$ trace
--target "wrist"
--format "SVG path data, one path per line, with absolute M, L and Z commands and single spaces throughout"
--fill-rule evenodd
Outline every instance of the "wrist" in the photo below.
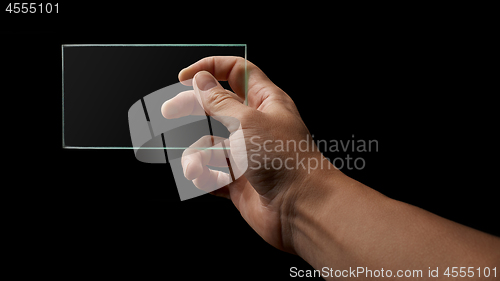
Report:
M 283 240 L 285 248 L 301 257 L 314 267 L 331 266 L 323 263 L 327 260 L 332 260 L 332 255 L 342 260 L 343 243 L 353 238 L 356 234 L 353 229 L 358 227 L 355 213 L 362 213 L 369 210 L 370 201 L 376 201 L 386 197 L 357 181 L 352 179 L 333 167 L 329 169 L 316 170 L 304 177 L 299 186 L 292 186 L 283 205 L 282 223 L 283 227 Z
M 305 254 L 303 249 L 308 247 L 305 242 L 309 236 L 318 234 L 322 227 L 324 217 L 328 215 L 331 206 L 336 205 L 337 198 L 339 193 L 345 192 L 346 182 L 349 178 L 331 164 L 331 163 L 327 163 L 332 166 L 319 169 L 297 175 L 295 181 L 286 191 L 283 197 L 283 203 L 281 207 L 281 217 L 283 246 L 287 251 L 298 255 L 304 258 Z

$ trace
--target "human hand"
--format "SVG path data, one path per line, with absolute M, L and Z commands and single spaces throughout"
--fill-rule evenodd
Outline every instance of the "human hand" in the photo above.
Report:
M 283 91 L 271 82 L 258 67 L 247 61 L 248 87 L 248 106 L 243 104 L 245 83 L 245 60 L 237 57 L 210 57 L 201 60 L 179 72 L 179 80 L 184 82 L 192 78 L 194 90 L 181 93 L 162 105 L 162 115 L 167 118 L 176 118 L 192 114 L 209 115 L 224 124 L 231 134 L 228 140 L 210 136 L 203 137 L 192 146 L 230 146 L 229 157 L 236 166 L 236 173 L 246 170 L 243 175 L 232 182 L 227 174 L 210 170 L 206 165 L 223 166 L 227 160 L 223 150 L 205 150 L 187 149 L 183 155 L 182 162 L 185 176 L 201 189 L 210 189 L 210 185 L 224 186 L 210 193 L 231 199 L 249 225 L 267 242 L 279 249 L 299 255 L 321 273 L 322 278 L 334 278 L 348 273 L 350 268 L 391 269 L 394 274 L 404 269 L 420 270 L 426 272 L 430 265 L 437 268 L 445 268 L 463 264 L 474 267 L 496 267 L 500 259 L 498 252 L 500 242 L 498 238 L 450 221 L 416 207 L 387 197 L 340 172 L 318 151 L 291 98 Z M 216 80 L 227 80 L 235 93 L 223 89 Z M 305 276 L 303 271 L 290 271 L 290 276 Z M 309 143 L 305 150 L 300 146 Z
M 318 169 L 310 169 L 309 164 L 313 162 L 316 168 L 321 164 L 322 170 L 341 174 L 315 147 L 311 137 L 292 99 L 269 79 L 257 66 L 247 61 L 248 85 L 248 106 L 243 104 L 245 96 L 245 59 L 238 57 L 207 57 L 182 70 L 179 74 L 179 80 L 184 83 L 192 79 L 194 90 L 184 92 L 164 103 L 162 113 L 165 118 L 177 118 L 188 115 L 199 115 L 206 114 L 220 121 L 226 126 L 231 134 L 229 140 L 206 136 L 195 143 L 194 147 L 209 146 L 212 141 L 217 147 L 222 141 L 229 150 L 230 156 L 240 168 L 248 163 L 247 172 L 232 183 L 228 174 L 211 170 L 205 165 L 224 166 L 226 159 L 223 150 L 185 150 L 182 161 L 185 176 L 201 189 L 217 184 L 224 187 L 210 193 L 231 199 L 243 217 L 256 232 L 266 241 L 277 248 L 294 253 L 290 227 L 288 223 L 289 214 L 293 211 L 295 198 L 301 193 Z M 224 89 L 217 81 L 228 81 L 234 93 Z M 297 147 L 301 142 L 304 148 L 304 142 L 308 142 L 306 150 Z

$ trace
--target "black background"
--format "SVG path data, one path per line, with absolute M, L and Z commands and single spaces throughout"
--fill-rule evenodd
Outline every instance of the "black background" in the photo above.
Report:
M 319 139 L 372 139 L 379 141 L 379 152 L 352 155 L 366 159 L 366 168 L 360 171 L 343 169 L 343 172 L 390 197 L 418 206 L 449 219 L 495 235 L 499 235 L 496 175 L 497 135 L 496 88 L 491 88 L 493 63 L 490 36 L 481 28 L 472 28 L 467 17 L 444 21 L 440 15 L 413 18 L 409 21 L 380 19 L 305 22 L 299 14 L 277 25 L 270 25 L 270 14 L 200 15 L 182 11 L 180 17 L 172 18 L 180 10 L 172 7 L 158 11 L 154 7 L 142 5 L 92 6 L 88 4 L 61 5 L 59 15 L 7 15 L 2 11 L 2 78 L 8 144 L 16 155 L 5 177 L 15 179 L 6 187 L 4 222 L 17 250 L 12 260 L 49 263 L 40 271 L 51 276 L 78 277 L 114 277 L 155 275 L 165 279 L 171 276 L 229 279 L 263 278 L 288 279 L 290 267 L 310 269 L 299 257 L 278 251 L 266 243 L 249 227 L 229 201 L 206 195 L 183 202 L 179 201 L 170 170 L 166 165 L 149 165 L 137 161 L 131 151 L 115 150 L 78 150 L 62 149 L 61 130 L 61 44 L 132 43 L 247 43 L 249 60 L 261 68 L 270 79 L 293 98 L 309 131 Z M 326 153 L 329 158 L 345 157 L 345 154 Z

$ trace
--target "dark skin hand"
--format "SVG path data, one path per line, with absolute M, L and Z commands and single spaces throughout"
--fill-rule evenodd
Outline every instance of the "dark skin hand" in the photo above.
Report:
M 200 60 L 179 72 L 180 82 L 192 79 L 194 91 L 173 98 L 162 105 L 162 114 L 167 118 L 178 118 L 185 115 L 206 113 L 211 116 L 230 116 L 241 122 L 235 125 L 229 122 L 222 122 L 232 133 L 236 132 L 227 144 L 235 160 L 242 155 L 235 155 L 243 149 L 248 166 L 244 174 L 236 180 L 210 193 L 230 199 L 250 226 L 266 241 L 278 249 L 299 255 L 315 268 L 332 267 L 343 269 L 354 267 L 382 268 L 394 270 L 421 269 L 424 273 L 420 281 L 427 278 L 428 268 L 465 267 L 494 267 L 500 265 L 500 239 L 496 237 L 453 222 L 411 205 L 391 199 L 347 176 L 333 166 L 317 149 L 285 151 L 276 147 L 279 142 L 313 140 L 292 99 L 269 79 L 257 66 L 247 61 L 248 81 L 248 105 L 244 104 L 244 73 L 245 59 L 237 57 L 211 57 Z M 230 182 L 225 175 L 209 169 L 205 165 L 221 162 L 222 154 L 204 152 L 187 154 L 183 158 L 184 175 L 202 190 L 207 182 Z M 263 159 L 263 155 L 271 159 L 293 159 L 288 163 L 295 163 L 296 158 L 312 159 L 323 164 L 320 168 L 269 169 L 253 160 Z M 217 81 L 228 81 L 234 92 L 227 91 Z M 439 278 L 429 278 L 433 280 L 448 278 L 440 272 Z M 195 103 L 201 103 L 203 109 L 195 109 Z

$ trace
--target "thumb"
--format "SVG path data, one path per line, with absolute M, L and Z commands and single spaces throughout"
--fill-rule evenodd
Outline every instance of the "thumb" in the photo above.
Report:
M 208 116 L 213 116 L 218 120 L 217 116 L 222 117 L 224 116 L 229 117 L 233 117 L 240 120 L 243 115 L 252 109 L 239 102 L 240 98 L 235 94 L 224 89 L 210 73 L 206 71 L 200 71 L 194 76 L 193 83 L 193 87 L 196 95 L 200 103 L 203 107 Z

